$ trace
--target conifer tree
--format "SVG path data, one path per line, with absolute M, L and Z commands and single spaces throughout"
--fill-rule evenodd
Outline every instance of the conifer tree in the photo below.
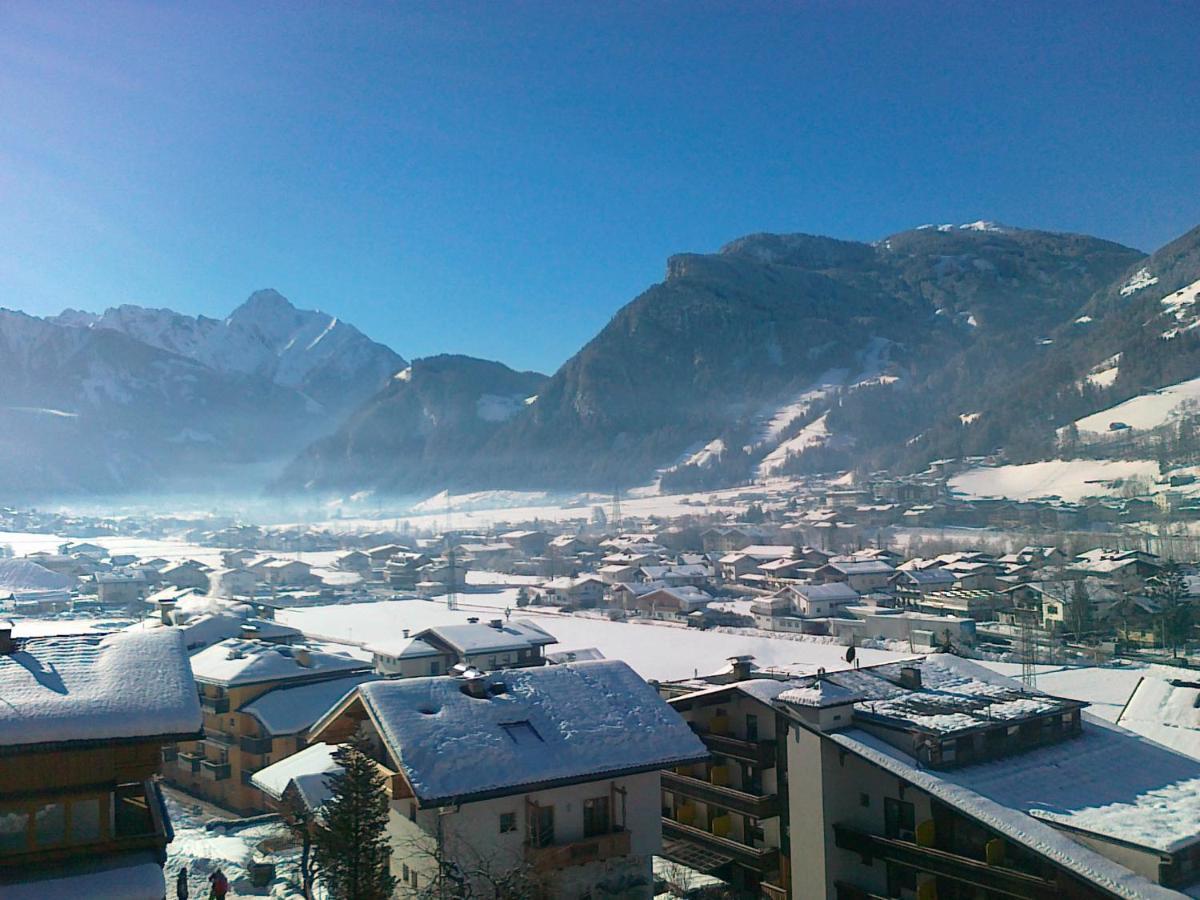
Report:
M 388 799 L 383 778 L 368 754 L 365 742 L 357 738 L 338 748 L 333 757 L 343 770 L 328 780 L 332 795 L 323 808 L 323 822 L 316 835 L 314 853 L 321 881 L 332 900 L 386 900 L 393 895 L 396 880 L 389 872 L 390 847 L 386 831 L 389 815 Z

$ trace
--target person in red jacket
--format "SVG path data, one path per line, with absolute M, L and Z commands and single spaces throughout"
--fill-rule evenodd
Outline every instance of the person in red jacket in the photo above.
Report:
M 229 881 L 221 870 L 217 869 L 208 877 L 211 884 L 210 897 L 213 900 L 224 900 L 229 890 Z

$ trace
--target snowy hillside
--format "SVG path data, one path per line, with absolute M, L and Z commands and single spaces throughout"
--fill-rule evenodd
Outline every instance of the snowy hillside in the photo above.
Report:
M 1168 424 L 1185 412 L 1195 412 L 1200 404 L 1200 378 L 1195 378 L 1137 396 L 1107 409 L 1079 419 L 1074 423 L 1081 436 L 1106 434 L 1127 429 L 1142 431 L 1153 429 Z

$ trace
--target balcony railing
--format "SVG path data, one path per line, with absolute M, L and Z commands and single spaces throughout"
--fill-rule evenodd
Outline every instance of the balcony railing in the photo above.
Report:
M 186 764 L 190 769 L 193 774 L 199 773 L 201 764 L 205 759 L 204 755 L 196 752 L 180 751 L 178 754 L 178 759 L 181 765 Z
M 696 799 L 708 804 L 757 818 L 768 818 L 779 814 L 779 804 L 777 795 L 758 795 L 724 786 L 714 785 L 700 779 L 665 771 L 661 775 L 661 785 L 664 790 Z
M 200 695 L 200 703 L 203 709 L 208 712 L 214 714 L 221 714 L 228 713 L 230 708 L 230 702 L 228 697 L 222 697 L 218 698 Z
M 172 744 L 162 747 L 161 753 L 164 763 L 176 761 L 179 752 L 177 745 Z
M 220 762 L 209 760 L 205 760 L 201 762 L 202 774 L 207 778 L 214 781 L 220 781 L 228 779 L 231 773 L 231 768 L 229 762 Z
M 1056 881 L 943 850 L 919 845 L 914 842 L 885 837 L 843 824 L 834 824 L 835 845 L 839 848 L 857 853 L 865 860 L 880 859 L 991 891 L 1038 900 L 1061 897 Z
M 731 857 L 736 862 L 761 874 L 773 873 L 778 870 L 778 848 L 772 847 L 759 848 L 744 844 L 664 817 L 662 821 L 663 836 L 693 843 L 725 856 Z
M 776 747 L 774 741 L 760 741 L 752 742 L 724 735 L 700 732 L 698 736 L 709 750 L 718 755 L 752 763 L 760 768 L 769 768 L 776 765 Z
M 268 754 L 272 752 L 273 738 L 269 736 L 262 737 L 242 736 L 238 742 L 240 748 L 243 752 L 258 755 Z
M 229 733 L 213 729 L 206 729 L 204 735 L 204 740 L 225 746 L 235 746 L 238 742 L 238 738 Z
M 761 896 L 770 900 L 789 900 L 789 890 L 784 887 L 764 881 L 760 883 Z
M 630 853 L 631 843 L 630 832 L 622 830 L 607 834 L 588 837 L 565 844 L 555 844 L 544 847 L 525 847 L 526 859 L 535 869 L 548 871 L 626 856 Z

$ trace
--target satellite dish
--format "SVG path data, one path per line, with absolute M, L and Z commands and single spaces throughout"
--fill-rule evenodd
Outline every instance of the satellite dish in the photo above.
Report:
M 855 660 L 856 652 L 855 648 L 852 644 L 847 650 L 845 656 L 845 660 L 847 663 L 851 663 Z

